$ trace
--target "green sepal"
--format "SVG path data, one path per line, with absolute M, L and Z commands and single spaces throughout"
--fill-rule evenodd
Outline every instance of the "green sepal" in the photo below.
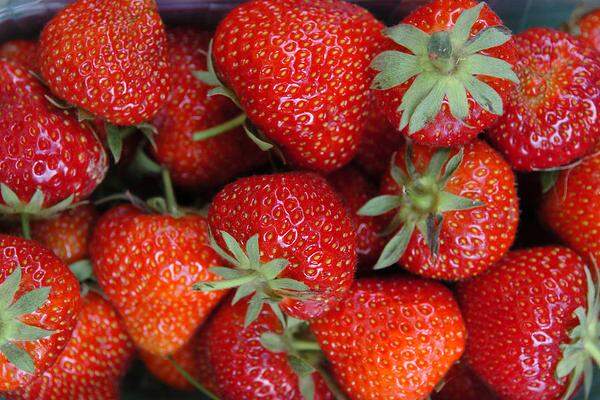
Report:
M 196 71 L 192 72 L 193 76 L 209 86 L 214 86 L 214 88 L 209 91 L 207 95 L 210 96 L 222 95 L 228 98 L 235 103 L 237 107 L 241 109 L 239 100 L 233 91 L 226 87 L 219 79 L 214 68 L 212 57 L 212 47 L 213 43 L 211 39 L 207 55 L 207 71 Z
M 120 129 L 116 126 L 111 124 L 106 123 L 105 126 L 107 137 L 107 145 L 114 159 L 115 163 L 119 162 L 122 153 L 123 143 L 123 136 Z
M 5 318 L 12 319 L 35 312 L 38 309 L 47 301 L 50 293 L 50 287 L 41 287 L 32 290 L 24 294 L 11 305 L 3 311 L 3 317 Z
M 303 375 L 298 377 L 298 382 L 300 391 L 302 396 L 304 400 L 313 400 L 315 396 L 315 385 L 314 380 L 312 374 L 307 375 Z
M 274 144 L 267 141 L 262 134 L 258 132 L 252 127 L 245 123 L 243 127 L 246 134 L 262 151 L 268 151 L 274 148 Z
M 451 32 L 451 37 L 454 46 L 458 46 L 465 42 L 469 39 L 470 33 L 482 10 L 486 3 L 482 2 L 475 6 L 462 12 L 455 24 Z
M 41 328 L 35 326 L 27 325 L 19 321 L 14 321 L 11 329 L 5 337 L 7 340 L 16 341 L 35 341 L 49 336 L 55 333 L 55 331 L 48 330 Z
M 501 59 L 479 54 L 475 54 L 470 56 L 463 61 L 463 68 L 469 73 L 473 75 L 483 75 L 511 81 L 515 83 L 519 83 L 519 78 L 513 70 L 511 64 Z
M 49 218 L 59 213 L 78 206 L 84 203 L 73 203 L 74 198 L 73 194 L 53 206 L 44 208 L 43 205 L 45 197 L 41 190 L 37 189 L 32 196 L 29 202 L 25 202 L 20 199 L 17 194 L 4 183 L 0 183 L 0 194 L 5 204 L 0 204 L 0 214 L 18 215 L 19 214 L 27 214 L 37 218 Z
M 404 224 L 400 230 L 385 246 L 374 268 L 376 270 L 385 268 L 394 264 L 399 260 L 404 253 L 413 234 L 415 227 L 414 223 L 409 222 Z
M 380 71 L 376 76 L 372 82 L 371 89 L 378 90 L 386 90 L 399 85 L 416 75 L 422 72 L 422 68 L 419 60 L 416 56 L 396 51 L 385 51 L 380 54 L 372 61 L 371 68 Z
M 69 265 L 69 268 L 76 277 L 80 283 L 87 281 L 93 278 L 93 268 L 90 259 L 84 259 L 75 262 Z
M 427 52 L 428 43 L 430 38 L 430 35 L 416 27 L 409 24 L 401 24 L 384 29 L 383 34 L 391 39 L 396 43 L 406 48 L 416 55 L 425 55 Z
M 398 208 L 401 204 L 402 198 L 396 195 L 382 195 L 371 199 L 358 210 L 356 214 L 363 216 L 375 216 L 382 215 L 394 209 Z
M 261 345 L 268 350 L 275 353 L 284 352 L 287 350 L 287 346 L 283 337 L 273 332 L 266 332 L 261 335 L 260 340 Z
M 500 46 L 509 41 L 512 35 L 508 28 L 501 26 L 492 26 L 494 27 L 489 27 L 482 30 L 476 35 L 467 41 L 462 51 L 466 55 L 472 55 L 484 50 Z
M 83 109 L 79 108 L 77 108 L 77 118 L 78 122 L 90 121 L 95 119 L 95 116 L 91 113 Z
M 8 360 L 11 363 L 19 369 L 30 374 L 35 374 L 35 366 L 33 360 L 27 351 L 10 342 L 8 342 L 0 346 L 0 351 Z
M 556 184 L 560 175 L 560 171 L 556 170 L 550 170 L 546 171 L 541 171 L 540 175 L 540 179 L 542 188 L 542 193 L 544 194 L 550 191 Z
M 503 103 L 499 94 L 487 84 L 482 81 L 475 78 L 475 77 L 470 76 L 465 78 L 463 82 L 466 89 L 471 95 L 474 100 L 484 109 L 492 114 L 501 115 L 503 114 Z
M 474 208 L 481 207 L 485 205 L 482 201 L 474 200 L 468 198 L 459 196 L 449 192 L 441 192 L 439 195 L 439 204 L 438 208 L 439 212 L 455 211 L 466 210 Z

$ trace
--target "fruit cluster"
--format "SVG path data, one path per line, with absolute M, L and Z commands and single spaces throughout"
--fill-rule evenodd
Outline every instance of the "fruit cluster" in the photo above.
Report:
M 0 397 L 9 400 L 116 400 L 134 357 L 163 384 L 182 391 L 199 390 L 207 399 L 334 400 L 571 400 L 580 388 L 585 396 L 591 395 L 594 364 L 600 363 L 600 292 L 598 288 L 600 239 L 600 10 L 580 11 L 564 29 L 535 28 L 513 35 L 487 4 L 473 0 L 435 0 L 413 11 L 394 27 L 387 28 L 365 9 L 343 0 L 252 0 L 235 7 L 211 34 L 191 27 L 165 27 L 154 0 L 76 0 L 48 21 L 37 41 L 13 40 L 0 46 Z

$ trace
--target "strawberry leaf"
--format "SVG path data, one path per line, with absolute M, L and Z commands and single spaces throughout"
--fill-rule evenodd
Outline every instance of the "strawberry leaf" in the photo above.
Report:
M 16 366 L 17 368 L 30 374 L 35 374 L 35 366 L 33 361 L 30 355 L 23 349 L 10 342 L 8 342 L 0 346 L 0 352 L 7 358 L 9 362 Z

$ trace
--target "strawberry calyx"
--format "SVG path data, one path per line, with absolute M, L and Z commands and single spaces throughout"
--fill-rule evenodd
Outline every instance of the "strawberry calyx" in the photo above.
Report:
M 389 225 L 381 234 L 386 235 L 396 232 L 384 248 L 374 268 L 379 269 L 387 267 L 397 262 L 404 253 L 416 228 L 422 234 L 433 257 L 437 257 L 439 249 L 439 237 L 445 212 L 469 209 L 484 206 L 482 202 L 459 196 L 445 190 L 446 185 L 461 163 L 463 158 L 463 148 L 450 158 L 451 149 L 447 148 L 440 149 L 433 155 L 425 172 L 421 173 L 417 171 L 412 159 L 412 146 L 407 143 L 405 152 L 406 173 L 397 165 L 395 154 L 392 158 L 390 170 L 393 179 L 401 189 L 401 193 L 396 195 L 381 195 L 370 200 L 358 210 L 357 214 L 364 216 L 378 216 L 397 210 Z
M 0 285 L 0 352 L 14 365 L 21 370 L 31 374 L 35 373 L 35 366 L 30 354 L 14 342 L 29 342 L 38 340 L 52 335 L 55 332 L 24 323 L 20 320 L 22 316 L 35 312 L 47 301 L 50 293 L 50 287 L 41 287 L 28 292 L 15 299 L 16 294 L 21 283 L 22 277 L 21 268 L 17 267 Z
M 402 113 L 399 131 L 407 127 L 409 135 L 423 129 L 441 110 L 445 98 L 447 100 L 451 114 L 457 120 L 464 121 L 469 115 L 468 93 L 477 104 L 490 113 L 498 115 L 503 115 L 503 102 L 499 94 L 490 86 L 477 77 L 481 75 L 507 80 L 518 83 L 518 78 L 512 69 L 512 65 L 501 59 L 481 54 L 482 51 L 502 45 L 512 38 L 510 32 L 505 26 L 495 26 L 484 29 L 471 38 L 470 33 L 485 3 L 481 2 L 476 6 L 462 12 L 452 29 L 429 34 L 409 24 L 401 24 L 384 30 L 384 35 L 408 50 L 413 54 L 391 50 L 382 52 L 372 61 L 371 68 L 378 72 L 372 84 L 372 90 L 388 90 L 415 78 L 404 95 L 398 111 Z
M 244 249 L 235 238 L 225 231 L 220 231 L 221 235 L 226 244 L 229 253 L 222 249 L 211 234 L 210 241 L 211 246 L 223 260 L 233 267 L 212 267 L 208 270 L 224 279 L 215 281 L 202 281 L 193 285 L 194 290 L 208 292 L 238 287 L 231 303 L 235 304 L 243 298 L 252 295 L 245 319 L 245 328 L 258 317 L 263 305 L 268 304 L 279 319 L 285 325 L 285 318 L 278 304 L 285 298 L 306 299 L 311 297 L 309 287 L 303 282 L 289 278 L 279 277 L 289 264 L 288 260 L 279 258 L 271 260 L 265 263 L 261 262 L 260 257 L 259 239 L 257 234 L 248 239 Z
M 568 378 L 568 386 L 562 398 L 566 400 L 570 399 L 583 378 L 585 398 L 588 399 L 590 394 L 593 380 L 594 364 L 600 365 L 600 291 L 598 287 L 598 281 L 600 281 L 600 272 L 597 266 L 593 266 L 596 273 L 596 283 L 593 278 L 589 268 L 585 267 L 587 286 L 587 307 L 578 307 L 573 314 L 578 320 L 579 324 L 569 332 L 570 343 L 561 345 L 562 357 L 556 368 L 555 374 L 558 381 Z

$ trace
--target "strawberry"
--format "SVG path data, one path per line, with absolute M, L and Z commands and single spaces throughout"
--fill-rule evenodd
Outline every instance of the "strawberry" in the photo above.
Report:
M 382 268 L 398 262 L 412 272 L 431 278 L 450 280 L 459 280 L 481 273 L 502 257 L 514 241 L 519 213 L 514 174 L 502 157 L 483 141 L 474 140 L 459 151 L 447 149 L 436 150 L 422 146 L 406 146 L 394 156 L 390 171 L 382 180 L 381 195 L 367 202 L 358 212 L 362 215 L 385 215 L 390 222 L 386 232 L 394 234 L 384 249 L 375 268 Z
M 0 185 L 2 189 L 2 198 L 0 202 L 0 211 L 4 213 L 41 214 L 50 214 L 65 208 L 70 204 L 86 198 L 102 180 L 107 169 L 107 159 L 101 144 L 90 129 L 67 111 L 57 109 L 44 98 L 49 92 L 38 80 L 20 65 L 6 60 L 0 60 L 0 101 L 3 111 L 0 116 Z
M 221 96 L 208 97 L 208 93 L 211 87 L 192 76 L 193 71 L 206 69 L 206 56 L 209 46 L 210 34 L 189 28 L 176 28 L 167 31 L 170 56 L 170 73 L 173 83 L 173 88 L 166 104 L 154 118 L 153 123 L 158 131 L 155 140 L 154 156 L 159 163 L 168 168 L 175 184 L 188 187 L 213 187 L 227 182 L 236 176 L 265 160 L 264 154 L 253 144 L 240 127 L 229 130 L 227 134 L 198 141 L 194 141 L 194 133 L 216 126 L 232 118 L 239 112 L 233 102 Z
M 384 279 L 380 278 L 358 279 L 352 287 L 347 298 L 330 312 L 311 323 L 311 328 L 332 367 L 334 375 L 352 400 L 383 399 L 421 400 L 429 394 L 463 352 L 466 333 L 459 309 L 450 291 L 439 283 L 418 278 L 400 276 Z
M 551 191 L 545 194 L 540 211 L 542 221 L 554 231 L 566 243 L 584 257 L 588 257 L 592 260 L 600 261 L 600 210 L 597 206 L 600 200 L 600 152 L 585 159 L 580 163 L 572 168 L 562 171 Z
M 348 212 L 352 217 L 356 235 L 356 249 L 360 267 L 366 270 L 370 270 L 381 252 L 385 244 L 385 239 L 379 234 L 384 230 L 385 226 L 382 220 L 358 215 L 356 213 L 365 202 L 376 195 L 377 189 L 360 170 L 352 166 L 348 166 L 333 173 L 328 177 L 328 181 L 336 190 L 346 205 Z
M 580 10 L 576 10 L 569 24 L 570 31 L 574 36 L 579 36 L 589 45 L 599 51 L 600 51 L 600 8 L 592 9 L 590 10 L 583 6 Z
M 214 40 L 213 56 L 218 78 L 210 72 L 202 79 L 213 84 L 226 86 L 217 89 L 217 93 L 228 95 L 236 100 L 258 131 L 253 134 L 264 150 L 277 145 L 287 161 L 296 167 L 328 172 L 347 164 L 356 154 L 365 123 L 368 107 L 370 74 L 366 69 L 376 50 L 383 25 L 364 9 L 340 0 L 254 0 L 240 5 L 230 12 L 217 27 Z
M 216 387 L 216 392 L 221 400 L 255 399 L 276 400 L 282 399 L 297 400 L 307 399 L 314 400 L 323 400 L 334 399 L 321 375 L 309 369 L 306 374 L 299 370 L 298 364 L 302 362 L 300 356 L 307 342 L 294 340 L 291 336 L 280 336 L 282 329 L 277 317 L 271 310 L 265 309 L 261 310 L 255 321 L 246 326 L 245 317 L 249 303 L 243 300 L 233 305 L 223 304 L 203 329 L 207 338 L 207 349 L 208 359 L 213 371 Z M 275 341 L 274 348 L 267 350 L 267 343 Z M 307 389 L 313 392 L 313 396 L 307 395 Z
M 48 250 L 36 243 L 25 239 L 0 234 L 0 391 L 13 390 L 30 385 L 33 380 L 53 365 L 71 337 L 81 305 L 78 282 L 67 266 Z
M 470 0 L 435 0 L 411 12 L 399 25 L 386 29 L 384 33 L 389 39 L 383 52 L 376 57 L 371 66 L 378 73 L 371 85 L 389 121 L 407 136 L 417 143 L 435 146 L 452 146 L 467 143 L 484 129 L 492 125 L 503 112 L 503 105 L 518 79 L 512 70 L 515 57 L 511 35 L 498 16 L 485 4 Z
M 56 400 L 75 399 L 98 400 L 119 400 L 119 382 L 125 373 L 134 352 L 133 344 L 127 334 L 122 322 L 111 304 L 96 292 L 90 291 L 83 299 L 83 305 L 72 336 L 64 350 L 52 367 L 25 387 L 2 394 L 9 400 Z
M 140 349 L 161 356 L 175 353 L 190 339 L 198 326 L 204 321 L 223 293 L 200 293 L 192 291 L 192 284 L 197 281 L 215 279 L 215 275 L 208 271 L 209 266 L 219 265 L 220 261 L 216 253 L 209 247 L 208 228 L 205 218 L 195 215 L 148 214 L 132 206 L 117 206 L 101 217 L 93 232 L 90 244 L 90 257 L 98 283 L 123 319 L 126 327 L 134 342 Z
M 17 39 L 8 41 L 0 45 L 0 56 L 12 60 L 25 66 L 31 70 L 36 72 L 39 70 L 37 60 L 38 45 L 36 41 L 30 40 Z
M 39 61 L 41 74 L 54 94 L 65 101 L 115 125 L 136 125 L 153 117 L 166 100 L 170 87 L 166 34 L 154 0 L 78 0 L 61 11 L 43 28 L 39 43 Z
M 441 389 L 431 396 L 431 400 L 499 400 L 497 396 L 474 374 L 472 370 L 463 363 L 459 362 L 451 368 L 444 378 Z
M 95 224 L 98 214 L 94 206 L 88 204 L 84 204 L 49 219 L 34 221 L 31 226 L 31 234 L 32 238 L 51 250 L 66 264 L 71 264 L 86 258 L 88 254 L 88 242 L 91 235 L 92 229 Z
M 515 45 L 518 55 L 518 60 L 514 67 L 521 82 L 519 89 L 513 92 L 506 103 L 504 115 L 499 119 L 497 124 L 488 131 L 488 135 L 494 146 L 498 148 L 515 169 L 527 171 L 557 167 L 571 162 L 585 155 L 591 151 L 600 138 L 600 126 L 597 122 L 597 113 L 600 108 L 600 61 L 595 51 L 587 46 L 580 40 L 568 34 L 547 28 L 532 28 L 515 36 Z
M 523 249 L 510 252 L 492 269 L 478 277 L 458 285 L 458 296 L 469 334 L 465 355 L 468 365 L 504 400 L 548 400 L 569 399 L 580 383 L 584 374 L 588 393 L 593 369 L 592 356 L 599 362 L 599 348 L 597 327 L 600 310 L 600 300 L 589 271 L 581 258 L 569 249 L 555 246 Z
M 252 294 L 247 323 L 256 316 L 264 303 L 268 303 L 281 316 L 281 310 L 290 316 L 301 319 L 313 318 L 321 314 L 342 298 L 351 284 L 356 266 L 356 239 L 352 221 L 342 201 L 324 178 L 312 173 L 294 172 L 243 178 L 227 186 L 216 195 L 209 209 L 209 224 L 216 241 L 213 246 L 232 268 L 218 268 L 213 271 L 226 279 L 218 282 L 199 282 L 196 286 L 197 290 L 210 291 L 239 286 L 234 301 Z M 229 254 L 221 248 L 227 247 Z

